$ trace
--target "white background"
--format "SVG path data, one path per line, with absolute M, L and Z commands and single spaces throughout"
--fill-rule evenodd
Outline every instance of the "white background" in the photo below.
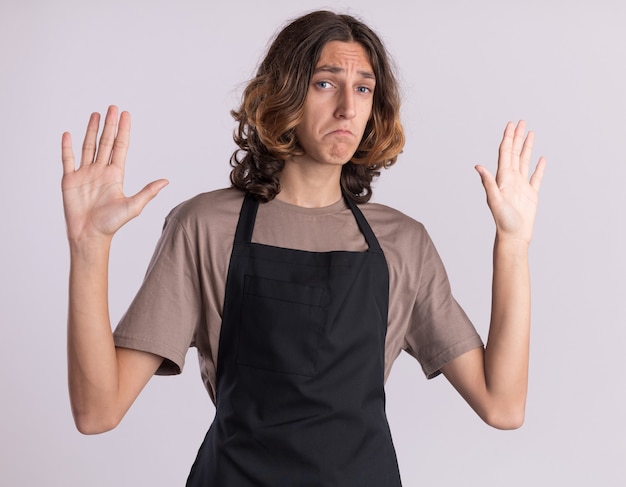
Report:
M 89 437 L 80 435 L 72 424 L 66 385 L 65 331 L 68 259 L 60 191 L 60 133 L 69 129 L 79 147 L 89 114 L 114 103 L 133 114 L 133 139 L 127 167 L 126 191 L 133 193 L 151 180 L 166 176 L 171 183 L 147 209 L 116 236 L 111 261 L 111 314 L 116 323 L 137 290 L 168 209 L 195 194 L 227 185 L 234 124 L 229 115 L 274 33 L 290 18 L 323 6 L 359 16 L 380 33 L 397 64 L 404 97 L 403 116 L 408 143 L 396 166 L 385 172 L 376 185 L 375 199 L 405 212 L 426 224 L 447 266 L 455 294 L 485 340 L 488 324 L 493 227 L 474 164 L 482 163 L 493 169 L 504 123 L 524 117 L 537 135 L 535 156 L 546 155 L 548 163 L 532 250 L 533 302 L 532 361 L 526 423 L 520 431 L 500 432 L 484 425 L 442 378 L 426 382 L 416 362 L 403 353 L 388 381 L 388 411 L 405 485 L 519 486 L 538 485 L 626 486 L 626 409 L 624 376 L 626 237 L 624 226 L 626 167 L 626 4 L 620 0 L 433 1 L 365 0 L 350 2 L 109 0 L 105 2 L 6 0 L 0 1 L 0 202 L 2 210 L 0 317 L 0 484 L 4 486 L 182 486 L 214 411 L 200 381 L 193 349 L 182 377 L 153 379 L 120 426 L 110 433 Z

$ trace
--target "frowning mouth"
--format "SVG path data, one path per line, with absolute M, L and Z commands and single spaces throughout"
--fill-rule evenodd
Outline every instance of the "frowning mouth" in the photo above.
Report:
M 348 130 L 339 129 L 329 133 L 329 135 L 340 136 L 347 137 L 351 137 L 355 135 L 350 131 Z

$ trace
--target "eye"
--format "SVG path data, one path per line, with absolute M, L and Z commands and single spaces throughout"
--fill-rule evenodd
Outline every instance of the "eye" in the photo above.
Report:
M 372 93 L 373 90 L 370 88 L 366 86 L 360 86 L 358 87 L 357 88 L 357 92 L 365 94 Z
M 328 89 L 332 87 L 332 85 L 330 82 L 326 81 L 318 81 L 316 84 L 317 87 L 324 89 Z

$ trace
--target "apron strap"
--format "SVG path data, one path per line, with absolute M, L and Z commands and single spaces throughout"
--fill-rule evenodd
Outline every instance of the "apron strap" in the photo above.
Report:
M 240 214 L 235 236 L 234 243 L 235 245 L 240 244 L 249 244 L 251 241 L 255 221 L 258 208 L 258 203 L 252 194 L 248 192 L 245 196 Z
M 366 219 L 361 211 L 351 198 L 344 192 L 344 199 L 351 210 L 357 222 L 359 228 L 363 234 L 369 248 L 368 249 L 369 252 L 383 252 L 374 233 Z

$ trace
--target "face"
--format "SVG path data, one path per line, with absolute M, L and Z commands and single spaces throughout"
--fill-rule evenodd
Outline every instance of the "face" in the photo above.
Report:
M 296 136 L 306 155 L 295 157 L 294 161 L 300 164 L 326 164 L 340 167 L 351 159 L 359 145 L 372 111 L 373 97 L 376 80 L 367 53 L 361 44 L 354 42 L 331 41 L 324 46 L 312 77 L 305 102 L 303 119 L 296 128 Z

